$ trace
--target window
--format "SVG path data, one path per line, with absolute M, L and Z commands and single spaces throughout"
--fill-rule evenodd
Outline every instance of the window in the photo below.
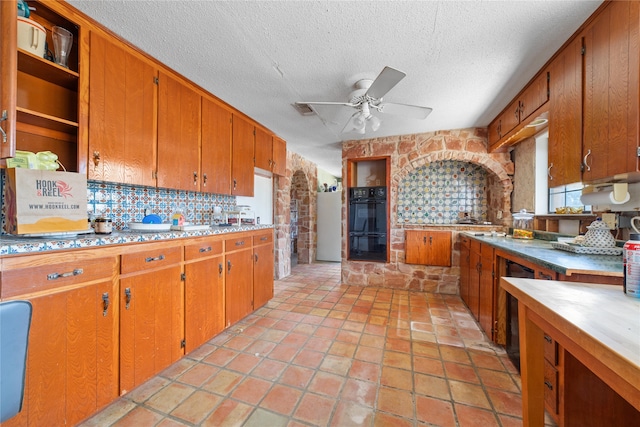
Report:
M 558 208 L 566 207 L 581 208 L 586 212 L 591 210 L 591 206 L 587 206 L 583 205 L 580 199 L 584 186 L 581 182 L 552 188 L 549 189 L 549 211 L 553 213 Z

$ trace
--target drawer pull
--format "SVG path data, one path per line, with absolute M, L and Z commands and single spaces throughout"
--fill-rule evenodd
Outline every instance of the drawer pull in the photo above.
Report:
M 236 242 L 235 243 L 236 246 L 241 246 L 245 244 L 245 241 L 238 241 Z
M 201 253 L 209 252 L 213 249 L 210 246 L 205 248 L 200 248 L 199 251 Z
M 131 292 L 130 288 L 125 288 L 125 304 L 126 302 L 125 308 L 128 310 L 130 306 L 131 298 Z
M 106 317 L 108 312 L 108 308 L 110 303 L 109 300 L 109 295 L 108 293 L 104 293 L 102 294 L 103 306 L 103 316 Z
M 544 383 L 549 390 L 553 390 L 553 386 L 549 381 L 545 380 Z
M 64 273 L 54 273 L 50 274 L 47 276 L 47 280 L 57 280 L 55 279 L 70 277 L 79 275 L 83 274 L 83 269 L 74 269 L 73 271 Z
M 551 275 L 546 274 L 540 271 L 538 273 L 539 278 L 543 279 L 544 280 L 552 280 L 552 279 Z
M 264 236 L 260 238 L 260 241 L 267 241 L 268 239 L 268 237 L 266 236 Z
M 552 338 L 548 335 L 545 334 L 544 337 L 545 341 L 547 341 L 547 343 L 551 344 L 552 342 Z
M 145 262 L 151 262 L 164 260 L 164 255 L 161 255 L 157 257 L 149 257 L 145 259 Z

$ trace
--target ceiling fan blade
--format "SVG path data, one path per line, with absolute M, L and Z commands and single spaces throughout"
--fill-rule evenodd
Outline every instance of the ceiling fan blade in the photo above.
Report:
M 358 105 L 348 102 L 331 102 L 315 101 L 312 101 L 308 102 L 295 102 L 295 104 L 299 105 L 303 105 L 307 104 L 308 105 L 339 105 L 344 106 L 355 107 Z
M 379 99 L 383 97 L 389 91 L 400 81 L 407 75 L 403 72 L 390 67 L 385 67 L 373 82 L 365 94 L 372 98 Z
M 386 103 L 386 102 L 379 105 L 378 110 L 383 113 L 404 116 L 417 119 L 424 119 L 432 112 L 432 108 L 426 107 L 403 104 L 393 103 Z

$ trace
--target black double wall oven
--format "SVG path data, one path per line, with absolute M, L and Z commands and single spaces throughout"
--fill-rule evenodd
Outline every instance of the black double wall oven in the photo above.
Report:
M 349 189 L 349 260 L 369 260 L 387 262 L 387 187 L 354 187 Z

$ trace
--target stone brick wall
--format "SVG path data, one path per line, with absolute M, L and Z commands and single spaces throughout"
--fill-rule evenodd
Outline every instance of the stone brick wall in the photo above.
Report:
M 290 208 L 292 196 L 299 201 L 299 210 L 305 212 L 304 218 L 299 214 L 299 235 L 304 232 L 303 238 L 298 242 L 299 262 L 308 263 L 315 260 L 316 236 L 316 199 L 315 194 L 317 187 L 317 166 L 313 163 L 295 153 L 287 151 L 287 167 L 285 176 L 277 177 L 275 184 L 274 217 L 275 239 L 274 250 L 275 276 L 278 280 L 291 274 L 291 245 Z M 300 253 L 301 243 L 303 248 L 304 256 Z
M 487 194 L 489 207 L 488 220 L 495 224 L 502 224 L 497 215 L 500 210 L 506 219 L 511 211 L 510 195 L 513 189 L 512 178 L 514 166 L 508 153 L 487 153 L 487 128 L 467 129 L 451 130 L 347 142 L 343 143 L 343 176 L 347 176 L 346 171 L 348 160 L 385 156 L 390 157 L 390 186 L 388 193 L 390 200 L 390 258 L 388 263 L 350 261 L 345 258 L 347 241 L 343 237 L 342 281 L 348 284 L 366 286 L 375 286 L 455 294 L 459 293 L 459 254 L 458 235 L 459 231 L 472 228 L 461 226 L 450 226 L 446 227 L 426 226 L 428 230 L 452 230 L 452 267 L 436 267 L 405 264 L 405 229 L 425 228 L 425 227 L 398 223 L 396 214 L 397 208 L 398 185 L 405 176 L 414 169 L 439 160 L 459 160 L 482 166 L 488 172 L 487 185 Z M 494 226 L 482 227 L 487 230 L 501 228 Z M 345 201 L 343 211 L 347 210 Z

